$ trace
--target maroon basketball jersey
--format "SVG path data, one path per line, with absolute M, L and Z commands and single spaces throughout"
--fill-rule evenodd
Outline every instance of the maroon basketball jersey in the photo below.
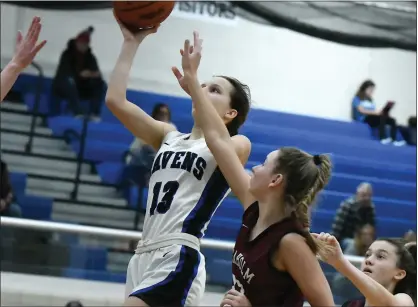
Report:
M 301 233 L 302 230 L 298 221 L 294 216 L 285 219 L 272 225 L 253 240 L 249 241 L 251 231 L 258 219 L 259 213 L 258 202 L 254 202 L 245 212 L 243 216 L 243 223 L 237 238 L 233 255 L 233 263 L 232 267 L 234 288 L 245 295 L 253 306 L 272 306 L 295 307 L 303 306 L 304 298 L 297 284 L 287 272 L 277 270 L 273 265 L 272 260 L 273 252 L 278 248 L 281 238 L 289 233 Z

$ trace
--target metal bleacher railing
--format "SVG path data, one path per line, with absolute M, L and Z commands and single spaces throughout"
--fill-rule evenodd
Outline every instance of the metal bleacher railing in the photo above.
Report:
M 35 100 L 32 114 L 31 123 L 28 142 L 26 145 L 25 151 L 30 154 L 32 151 L 33 140 L 35 133 L 36 122 L 39 115 L 39 108 L 44 81 L 44 73 L 42 67 L 34 61 L 30 64 L 37 70 L 38 74 L 37 82 L 35 86 Z
M 24 219 L 19 218 L 1 217 L 1 227 L 23 228 L 33 230 L 53 231 L 60 232 L 77 234 L 92 235 L 102 237 L 107 237 L 123 239 L 130 239 L 141 240 L 142 236 L 142 233 L 138 231 L 134 231 L 88 226 L 55 222 Z M 228 250 L 232 251 L 234 247 L 234 242 L 211 239 L 201 239 L 201 246 L 206 248 L 220 250 Z M 357 266 L 363 261 L 363 257 L 347 255 L 345 256 L 349 261 Z
M 44 83 L 45 78 L 43 68 L 37 63 L 34 60 L 31 65 L 38 73 L 37 83 L 35 85 L 35 98 L 32 115 L 28 142 L 27 143 L 25 149 L 27 153 L 32 153 L 33 140 L 35 136 L 36 123 L 39 116 L 45 118 L 45 116 L 39 112 Z M 89 118 L 91 113 L 90 107 L 87 111 L 86 117 L 84 116 L 82 128 L 80 135 L 74 131 L 72 131 L 74 136 L 78 138 L 80 143 L 79 149 L 77 157 L 77 165 L 76 172 L 74 180 L 74 188 L 71 194 L 71 198 L 74 200 L 77 199 L 80 181 L 81 171 L 84 158 L 85 143 L 86 141 Z M 48 98 L 52 100 L 52 96 Z
M 85 115 L 83 119 L 83 123 L 81 133 L 78 137 L 79 137 L 79 143 L 80 141 L 79 149 L 77 157 L 77 166 L 74 183 L 74 189 L 71 194 L 71 198 L 74 200 L 77 199 L 78 192 L 80 181 L 81 172 L 83 161 L 84 163 L 84 158 L 85 144 L 87 135 L 87 131 L 89 119 L 91 113 L 91 109 L 89 106 L 88 110 L 88 114 Z

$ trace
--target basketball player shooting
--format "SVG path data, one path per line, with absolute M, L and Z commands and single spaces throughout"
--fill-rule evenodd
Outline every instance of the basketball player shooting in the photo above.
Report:
M 16 81 L 21 72 L 29 65 L 30 65 L 37 54 L 44 46 L 47 42 L 45 40 L 37 44 L 42 26 L 40 17 L 34 17 L 25 38 L 20 31 L 18 32 L 15 53 L 11 61 L 9 62 L 1 73 L 0 101 L 2 101 L 8 93 Z
M 212 154 L 207 146 L 201 130 L 196 124 L 189 134 L 180 133 L 171 125 L 155 120 L 136 105 L 126 99 L 127 84 L 133 61 L 139 47 L 147 36 L 157 31 L 157 27 L 151 30 L 144 30 L 134 34 L 119 22 L 124 39 L 119 57 L 110 77 L 106 99 L 106 104 L 112 112 L 134 135 L 153 147 L 158 151 L 152 167 L 145 219 L 143 229 L 143 240 L 139 242 L 135 254 L 130 261 L 127 271 L 125 306 L 198 306 L 205 289 L 206 277 L 204 256 L 200 251 L 200 241 L 214 212 L 229 192 L 229 187 Z M 249 109 L 249 98 L 245 93 L 244 86 L 237 80 L 227 77 L 217 77 L 205 83 L 203 87 L 208 100 L 215 106 L 218 118 L 222 118 L 220 124 L 232 135 L 236 134 L 239 128 L 244 122 Z M 240 152 L 240 163 L 245 164 L 248 158 L 249 151 Z
M 314 240 L 307 229 L 310 223 L 309 208 L 318 192 L 325 187 L 331 177 L 331 162 L 327 155 L 310 155 L 296 148 L 284 147 L 270 153 L 263 164 L 253 168 L 251 177 L 246 171 L 235 148 L 244 148 L 247 153 L 250 147 L 250 141 L 244 136 L 231 138 L 218 113 L 201 86 L 197 76 L 203 42 L 195 31 L 193 47 L 187 39 L 182 50 L 182 65 L 184 76 L 176 69 L 178 79 L 184 83 L 192 98 L 196 123 L 203 131 L 208 146 L 232 190 L 244 207 L 243 223 L 237 238 L 233 255 L 233 289 L 226 294 L 220 306 L 283 306 L 302 307 L 305 297 L 312 306 L 333 306 L 334 302 L 330 288 L 316 257 L 316 251 L 326 247 L 324 243 Z

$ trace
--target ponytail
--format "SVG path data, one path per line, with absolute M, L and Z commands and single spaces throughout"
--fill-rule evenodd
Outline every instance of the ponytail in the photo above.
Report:
M 332 164 L 330 159 L 328 155 L 321 154 L 323 155 L 316 155 L 311 158 L 317 167 L 317 175 L 311 187 L 308 191 L 304 198 L 300 201 L 296 208 L 295 212 L 297 217 L 307 233 L 303 236 L 306 238 L 308 244 L 312 251 L 316 253 L 320 250 L 325 252 L 331 248 L 327 244 L 312 237 L 309 231 L 311 218 L 309 209 L 314 203 L 318 193 L 327 185 L 331 177 L 332 168 Z
M 313 156 L 294 147 L 282 147 L 279 151 L 277 164 L 274 172 L 284 174 L 285 180 L 284 197 L 284 201 L 291 210 L 300 223 L 303 228 L 303 234 L 311 250 L 316 253 L 318 249 L 328 251 L 327 245 L 313 238 L 310 233 L 310 207 L 314 202 L 317 195 L 328 183 L 331 176 L 332 164 L 329 156 L 324 154 Z

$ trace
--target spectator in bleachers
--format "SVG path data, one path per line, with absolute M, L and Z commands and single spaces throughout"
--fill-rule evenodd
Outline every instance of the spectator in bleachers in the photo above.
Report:
M 375 239 L 375 230 L 374 226 L 369 224 L 365 224 L 357 228 L 356 231 L 355 236 L 353 241 L 345 247 L 344 252 L 345 254 L 357 256 L 364 256 L 367 250 L 370 245 Z
M 410 130 L 410 144 L 412 145 L 416 145 L 417 139 L 417 117 L 415 116 L 411 116 L 408 120 L 408 126 Z
M 1 160 L 1 176 L 0 199 L 0 210 L 1 216 L 16 217 L 16 218 L 21 217 L 21 209 L 19 205 L 13 202 L 14 197 L 13 196 L 13 191 L 11 186 L 7 164 Z
M 375 229 L 371 224 L 366 224 L 357 228 L 354 239 L 343 249 L 344 254 L 348 255 L 357 256 L 364 256 L 368 249 L 375 239 Z M 346 301 L 361 296 L 361 294 L 355 286 L 345 277 L 341 273 L 336 273 L 331 284 L 332 288 L 333 294 L 338 296 L 342 301 Z
M 59 115 L 61 106 L 61 101 L 66 100 L 71 111 L 77 116 L 83 115 L 83 108 L 80 100 L 89 100 L 89 105 L 84 109 L 89 109 L 89 112 L 94 120 L 98 120 L 105 92 L 105 85 L 100 72 L 97 60 L 90 47 L 90 41 L 91 35 L 94 31 L 93 26 L 80 33 L 77 37 L 69 40 L 66 48 L 61 55 L 58 67 L 53 81 L 52 90 L 52 96 L 50 109 L 52 116 Z
M 396 140 L 398 129 L 395 119 L 389 116 L 389 114 L 385 110 L 377 111 L 372 97 L 375 89 L 375 84 L 372 80 L 367 80 L 361 84 L 361 85 L 352 101 L 352 116 L 353 120 L 366 123 L 373 129 L 378 128 L 379 134 L 379 138 L 382 144 L 387 144 L 392 143 L 397 146 L 401 146 L 405 144 L 405 141 L 398 141 Z M 386 125 L 390 126 L 390 136 L 387 136 L 386 131 Z
M 355 234 L 355 230 L 363 225 L 369 224 L 375 227 L 375 207 L 372 198 L 373 193 L 371 184 L 363 182 L 357 188 L 356 194 L 342 202 L 338 210 L 332 226 L 332 233 L 342 245 L 343 250 L 350 244 L 351 244 Z
M 120 182 L 120 188 L 123 189 L 129 186 L 130 184 L 139 185 L 142 180 L 146 182 L 146 186 L 149 179 L 150 173 L 156 152 L 152 147 L 144 143 L 139 138 L 135 138 L 130 147 L 130 150 L 126 160 L 127 164 L 122 174 Z M 156 120 L 172 124 L 174 126 L 171 122 L 171 113 L 169 107 L 163 103 L 159 103 L 154 106 L 151 116 Z
M 416 116 L 410 116 L 408 120 L 408 125 L 406 126 L 401 126 L 399 127 L 401 132 L 404 137 L 406 142 L 410 145 L 415 145 L 416 147 L 417 135 L 417 125 Z

